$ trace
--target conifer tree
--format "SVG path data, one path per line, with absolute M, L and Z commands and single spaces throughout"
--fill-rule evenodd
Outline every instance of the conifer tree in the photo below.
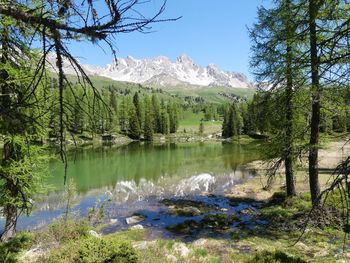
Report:
M 156 94 L 153 94 L 152 96 L 152 100 L 153 116 L 154 124 L 153 122 L 154 127 L 154 131 L 157 133 L 162 133 L 161 115 L 160 105 L 159 100 Z
M 131 139 L 138 140 L 140 139 L 141 135 L 141 129 L 137 114 L 136 109 L 134 105 L 131 105 L 130 109 L 129 110 L 129 128 L 128 135 Z
M 169 103 L 168 101 L 167 109 L 169 116 L 169 132 L 172 133 L 176 133 L 178 126 L 178 108 L 175 102 L 171 101 Z
M 135 107 L 137 117 L 138 117 L 140 127 L 141 127 L 142 119 L 142 109 L 140 101 L 138 92 L 135 92 L 135 93 L 133 97 L 133 103 Z
M 144 139 L 148 141 L 152 141 L 153 139 L 153 118 L 152 120 L 153 115 L 151 113 L 151 102 L 148 96 L 146 96 L 144 101 L 145 109 L 144 130 L 143 128 L 144 134 Z

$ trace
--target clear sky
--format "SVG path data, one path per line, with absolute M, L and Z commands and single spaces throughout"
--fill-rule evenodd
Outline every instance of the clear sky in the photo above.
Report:
M 247 26 L 251 26 L 255 20 L 257 7 L 261 5 L 267 6 L 271 0 L 169 0 L 162 18 L 171 18 L 182 16 L 179 21 L 154 24 L 152 29 L 153 33 L 145 34 L 137 32 L 119 35 L 116 42 L 117 46 L 117 57 L 125 57 L 129 55 L 139 59 L 156 57 L 162 55 L 166 56 L 173 60 L 180 55 L 185 54 L 189 55 L 198 65 L 205 66 L 212 62 L 225 70 L 241 72 L 247 74 L 250 78 L 249 69 L 250 42 L 247 30 Z M 74 55 L 78 56 L 83 63 L 102 65 L 110 63 L 113 57 L 107 48 L 105 52 L 96 46 L 78 43 L 70 46 L 70 48 Z M 162 0 L 151 0 L 144 5 L 144 13 L 150 13 L 158 9 Z

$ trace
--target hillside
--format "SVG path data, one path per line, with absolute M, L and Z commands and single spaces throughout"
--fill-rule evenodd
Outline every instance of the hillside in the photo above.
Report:
M 97 88 L 100 88 L 113 86 L 119 89 L 125 89 L 130 90 L 130 93 L 134 93 L 137 91 L 145 92 L 148 93 L 156 90 L 164 96 L 169 96 L 178 98 L 181 100 L 188 98 L 196 99 L 194 98 L 202 98 L 203 102 L 220 104 L 222 103 L 229 102 L 238 98 L 244 98 L 251 99 L 256 91 L 255 89 L 237 88 L 233 88 L 229 89 L 225 87 L 208 87 L 196 85 L 175 86 L 171 86 L 163 87 L 159 86 L 143 85 L 129 82 L 113 80 L 105 77 L 91 76 L 92 81 Z M 76 77 L 71 76 L 72 80 Z

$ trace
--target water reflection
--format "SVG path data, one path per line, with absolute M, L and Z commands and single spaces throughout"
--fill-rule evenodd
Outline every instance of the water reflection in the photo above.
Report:
M 74 179 L 77 189 L 76 209 L 82 214 L 86 214 L 87 209 L 95 204 L 97 198 L 105 197 L 107 192 L 115 205 L 132 204 L 141 200 L 158 200 L 165 197 L 174 196 L 199 195 L 203 193 L 209 193 L 222 194 L 227 189 L 248 178 L 252 173 L 244 168 L 244 164 L 260 158 L 255 144 L 242 146 L 238 145 L 215 143 L 158 144 L 142 143 L 132 143 L 121 147 L 112 146 L 104 147 L 77 149 L 70 151 L 68 155 L 70 162 L 68 168 L 68 177 Z M 48 222 L 60 214 L 64 206 L 64 201 L 62 196 L 63 184 L 63 165 L 58 161 L 53 161 L 50 165 L 52 174 L 47 183 L 56 188 L 36 204 L 37 210 L 30 218 L 22 218 L 19 222 L 20 229 L 32 226 L 35 221 Z

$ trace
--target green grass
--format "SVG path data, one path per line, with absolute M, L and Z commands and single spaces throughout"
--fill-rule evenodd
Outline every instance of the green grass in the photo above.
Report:
M 199 131 L 199 126 L 202 119 L 204 119 L 204 112 L 194 113 L 190 110 L 183 112 L 183 117 L 184 118 L 179 121 L 179 125 L 178 132 L 183 133 L 186 129 L 186 133 L 198 133 Z M 205 121 L 203 122 L 204 126 L 204 134 L 220 133 L 222 128 L 222 121 Z
M 197 97 L 201 97 L 206 101 L 204 102 L 219 104 L 227 102 L 230 102 L 230 99 L 222 95 L 224 93 L 228 95 L 234 95 L 251 99 L 256 91 L 255 89 L 239 88 L 215 87 L 211 87 L 192 85 L 180 85 L 175 87 L 169 86 L 170 87 L 164 86 L 154 87 L 154 89 L 161 89 L 163 93 L 158 93 L 160 97 L 171 97 L 176 98 L 180 101 L 183 101 L 185 97 L 190 96 L 195 98 Z M 89 76 L 96 88 L 100 89 L 104 87 L 113 85 L 122 89 L 129 89 L 133 94 L 137 91 L 141 91 L 141 93 L 150 93 L 151 90 L 136 83 L 125 82 L 121 81 L 116 81 L 108 78 L 96 76 Z M 67 78 L 73 82 L 77 82 L 77 78 L 70 74 Z
M 219 104 L 231 101 L 226 97 L 222 95 L 222 93 L 229 94 L 233 94 L 237 96 L 244 97 L 251 99 L 256 91 L 256 90 L 252 89 L 240 88 L 213 87 L 207 87 L 199 86 L 190 85 L 186 86 L 168 87 L 163 89 L 170 94 L 176 95 L 179 97 L 184 97 L 188 96 L 197 97 L 202 97 L 206 102 Z

